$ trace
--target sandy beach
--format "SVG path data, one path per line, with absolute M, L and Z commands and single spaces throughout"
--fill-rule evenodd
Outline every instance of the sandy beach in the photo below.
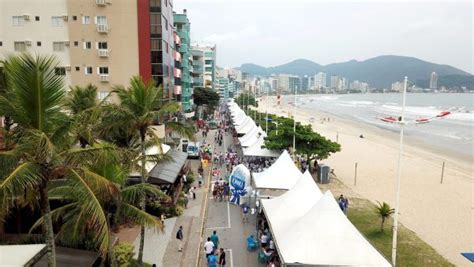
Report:
M 472 266 L 460 253 L 474 250 L 474 202 L 473 163 L 467 158 L 462 159 L 451 153 L 443 153 L 436 149 L 415 144 L 408 141 L 404 147 L 401 187 L 400 222 L 413 231 L 446 258 L 457 266 Z M 332 167 L 338 178 L 355 192 L 373 202 L 384 201 L 395 207 L 396 193 L 396 173 L 399 147 L 398 134 L 369 125 L 347 121 L 332 115 L 306 112 L 297 108 L 296 119 L 306 124 L 310 123 L 310 118 L 314 118 L 312 125 L 315 130 L 326 137 L 341 144 L 342 150 L 322 162 Z M 265 101 L 265 97 L 259 101 L 259 111 L 286 116 L 293 110 L 293 106 L 283 104 L 276 106 L 276 99 L 274 96 Z M 445 162 L 444 181 L 440 184 L 442 163 Z M 357 182 L 354 186 L 355 162 L 357 166 Z M 321 119 L 330 117 L 330 122 Z M 359 138 L 360 133 L 364 135 L 363 139 Z

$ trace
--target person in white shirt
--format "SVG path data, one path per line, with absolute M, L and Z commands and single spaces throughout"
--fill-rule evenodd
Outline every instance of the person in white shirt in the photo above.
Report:
M 261 245 L 264 249 L 267 245 L 268 241 L 268 237 L 266 233 L 264 232 L 261 236 L 260 240 L 261 244 Z
M 206 254 L 206 259 L 213 253 L 214 249 L 214 244 L 211 240 L 209 236 L 207 239 L 207 241 L 204 245 L 204 249 Z

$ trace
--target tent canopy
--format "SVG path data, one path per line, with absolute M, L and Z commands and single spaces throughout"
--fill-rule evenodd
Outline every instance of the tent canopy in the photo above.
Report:
M 238 138 L 240 143 L 242 147 L 247 147 L 253 145 L 259 138 L 262 134 L 263 131 L 260 126 L 255 126 L 242 137 L 240 138 Z
M 243 149 L 244 156 L 250 156 L 267 157 L 277 158 L 279 155 L 278 151 L 272 150 L 265 148 L 261 148 L 264 144 L 264 139 L 266 135 L 264 131 L 263 134 L 259 137 L 255 143 L 248 147 Z
M 237 131 L 238 134 L 245 134 L 249 132 L 253 127 L 256 127 L 254 120 L 249 117 L 247 115 L 247 118 L 249 118 L 249 121 L 244 125 L 237 127 L 238 128 Z
M 237 131 L 242 128 L 249 123 L 250 123 L 251 119 L 250 117 L 244 114 L 245 115 L 244 118 L 239 121 L 236 121 L 234 124 L 235 128 Z
M 300 218 L 310 210 L 319 200 L 323 196 L 310 173 L 307 170 L 299 179 L 297 183 L 289 190 L 280 196 L 270 199 L 263 199 L 261 200 L 264 211 L 271 225 L 273 233 L 277 236 L 284 235 L 287 228 L 295 218 Z
M 278 158 L 270 167 L 262 172 L 258 173 L 253 173 L 255 185 L 257 189 L 273 189 L 288 190 L 294 186 L 302 174 L 293 162 L 290 156 L 286 150 L 285 149 L 281 155 Z
M 366 240 L 341 211 L 331 192 L 327 191 L 313 207 L 303 216 L 294 220 L 286 229 L 285 234 L 281 235 L 275 235 L 276 243 L 279 251 L 285 264 L 296 264 L 335 266 L 333 265 L 346 266 L 391 266 L 383 256 Z M 298 244 L 307 244 L 302 246 Z

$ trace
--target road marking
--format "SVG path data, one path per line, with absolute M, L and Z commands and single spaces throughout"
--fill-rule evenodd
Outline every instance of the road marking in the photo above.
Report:
M 223 251 L 229 251 L 230 252 L 229 256 L 230 254 L 229 259 L 230 257 L 230 267 L 233 267 L 233 258 L 232 249 L 226 249 Z
M 226 202 L 227 206 L 227 213 L 228 225 L 226 226 L 209 227 L 206 227 L 206 229 L 229 229 L 231 228 L 230 211 L 230 207 L 229 202 Z

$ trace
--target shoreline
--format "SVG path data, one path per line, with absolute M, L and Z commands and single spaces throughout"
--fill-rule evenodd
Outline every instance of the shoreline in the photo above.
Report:
M 472 193 L 473 180 L 472 175 L 473 169 L 468 159 L 457 156 L 450 152 L 440 151 L 426 144 L 407 140 L 404 145 L 400 202 L 400 222 L 413 231 L 446 258 L 458 266 L 466 266 L 470 264 L 458 253 L 474 250 L 473 243 L 474 238 L 472 226 L 474 197 Z M 341 151 L 332 155 L 322 162 L 331 166 L 339 179 L 356 193 L 368 199 L 372 202 L 384 201 L 395 207 L 395 201 L 396 183 L 395 179 L 398 159 L 399 139 L 398 133 L 360 122 L 350 121 L 335 115 L 319 112 L 312 114 L 304 107 L 299 107 L 296 113 L 296 120 L 308 125 L 310 118 L 314 118 L 312 125 L 314 130 L 324 136 L 335 141 L 338 134 Z M 286 116 L 293 111 L 293 106 L 283 102 L 277 107 L 275 97 L 270 97 L 268 109 L 265 97 L 259 103 L 258 111 Z M 444 182 L 440 183 L 442 162 L 445 161 Z M 354 185 L 355 162 L 358 162 L 357 184 Z M 332 120 L 320 122 L 322 117 L 328 117 Z M 359 138 L 360 133 L 364 135 L 363 139 Z

